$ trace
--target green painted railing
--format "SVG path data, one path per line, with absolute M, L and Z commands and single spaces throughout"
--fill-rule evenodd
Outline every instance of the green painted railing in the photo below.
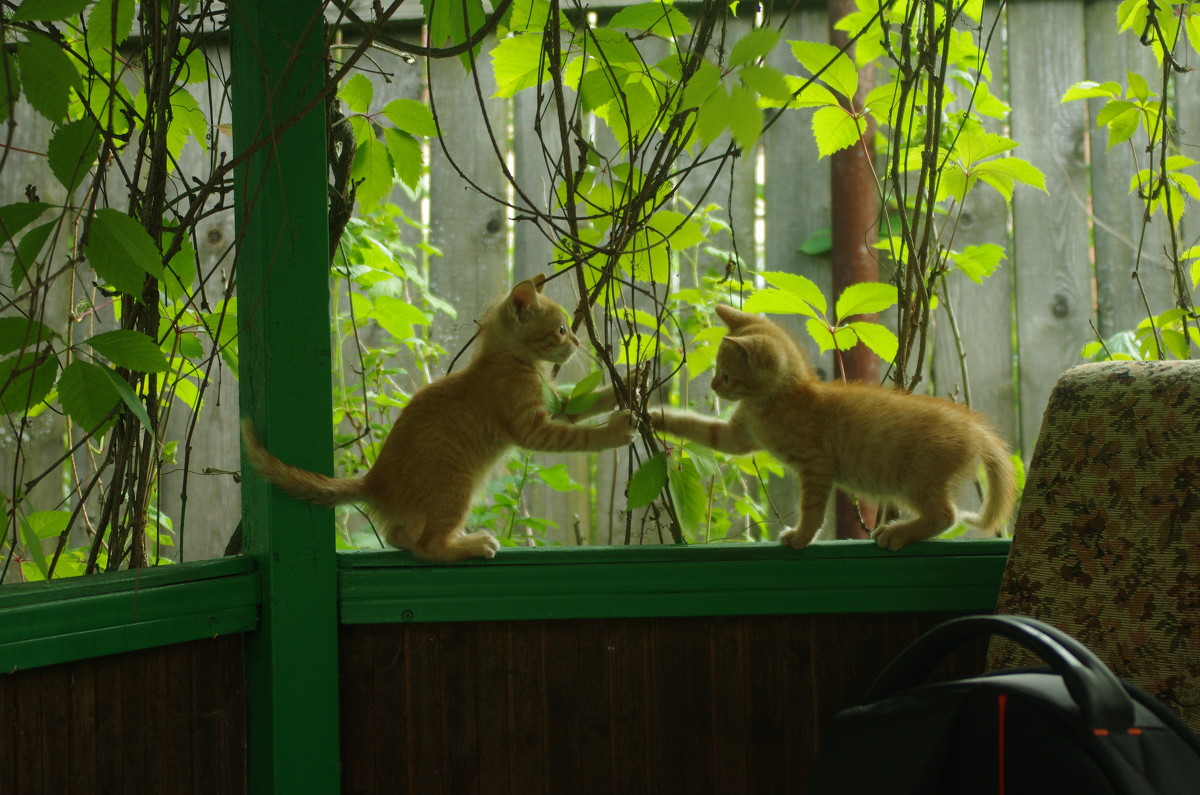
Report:
M 7 585 L 0 589 L 0 673 L 189 641 L 207 637 L 257 629 L 262 587 L 252 559 L 231 558 L 219 560 L 152 568 L 54 582 Z
M 340 617 L 342 624 L 423 621 L 501 620 L 864 612 L 985 611 L 994 608 L 1009 548 L 1008 540 L 957 542 L 926 542 L 892 553 L 865 541 L 823 541 L 799 552 L 772 544 L 579 548 L 502 549 L 494 560 L 442 566 L 423 563 L 404 552 L 344 553 L 338 556 Z
M 864 541 L 819 542 L 799 553 L 773 544 L 736 544 L 682 547 L 672 546 L 503 549 L 494 560 L 450 565 L 426 564 L 401 551 L 339 553 L 337 588 L 309 595 L 313 600 L 333 604 L 342 624 L 729 615 L 866 613 L 989 610 L 994 606 L 1008 553 L 1008 540 L 959 542 L 926 542 L 892 554 Z M 44 583 L 10 585 L 0 588 L 0 673 L 259 629 L 263 579 L 249 557 L 199 562 Z

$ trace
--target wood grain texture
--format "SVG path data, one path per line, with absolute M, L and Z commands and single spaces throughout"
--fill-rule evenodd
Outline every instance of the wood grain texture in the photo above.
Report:
M 1166 219 L 1160 215 L 1143 229 L 1144 201 L 1128 190 L 1135 168 L 1147 168 L 1144 151 L 1145 133 L 1141 129 L 1131 143 L 1109 148 L 1108 129 L 1096 126 L 1096 115 L 1105 103 L 1097 99 L 1088 101 L 1089 146 L 1097 296 L 1096 313 L 1100 334 L 1106 338 L 1118 332 L 1133 329 L 1146 315 L 1146 302 L 1159 313 L 1173 306 L 1172 271 L 1164 252 L 1170 246 Z M 1162 88 L 1155 76 L 1160 71 L 1150 48 L 1142 45 L 1133 30 L 1117 35 L 1112 6 L 1093 2 L 1085 5 L 1086 79 L 1101 82 L 1112 80 L 1127 86 L 1126 70 L 1133 70 L 1147 77 L 1154 92 Z M 1073 189 L 1068 200 L 1082 204 L 1088 198 Z M 1176 81 L 1186 80 L 1186 76 L 1176 75 Z
M 1032 0 L 1008 6 L 1011 122 L 1012 138 L 1021 142 L 1020 155 L 1044 172 L 1049 194 L 1033 190 L 1018 190 L 1013 201 L 1015 240 L 1012 257 L 1016 275 L 1017 329 L 1021 414 L 1020 449 L 1031 452 L 1050 391 L 1060 373 L 1079 362 L 1079 349 L 1092 335 L 1089 322 L 1092 311 L 1092 288 L 1086 208 L 1068 198 L 1071 192 L 1085 192 L 1087 173 L 1084 155 L 1087 130 L 1086 108 L 1080 103 L 1059 104 L 1064 88 L 1086 77 L 1082 47 L 1062 46 L 1059 36 L 1063 30 L 1083 30 L 1083 3 L 1071 0 Z
M 855 704 L 887 663 L 920 634 L 949 615 L 792 616 L 368 625 L 342 627 L 342 729 L 343 787 L 346 792 L 382 791 L 432 793 L 660 793 L 801 792 L 820 742 L 820 731 L 838 711 Z M 982 671 L 984 644 L 977 644 L 956 655 L 941 676 L 961 677 Z M 382 644 L 400 654 L 395 664 L 365 671 L 356 667 L 365 650 Z M 397 740 L 390 751 L 371 739 L 381 737 Z
M 66 792 L 109 793 L 246 793 L 246 694 L 242 661 L 242 637 L 236 635 L 0 675 L 0 791 L 8 795 L 59 795 Z

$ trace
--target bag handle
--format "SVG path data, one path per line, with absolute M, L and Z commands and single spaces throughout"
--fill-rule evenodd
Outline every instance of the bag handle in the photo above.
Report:
M 952 619 L 927 632 L 905 650 L 876 680 L 864 698 L 864 703 L 879 701 L 905 689 L 923 684 L 929 671 L 952 651 L 966 642 L 982 637 L 1002 636 L 1033 652 L 1062 677 L 1069 693 L 1091 728 L 1124 729 L 1134 726 L 1134 704 L 1121 682 L 1101 660 L 1085 646 L 1066 633 L 1044 622 L 1018 615 L 974 615 Z

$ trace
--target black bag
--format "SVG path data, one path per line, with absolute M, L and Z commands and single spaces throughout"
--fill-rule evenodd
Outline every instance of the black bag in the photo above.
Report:
M 806 791 L 815 795 L 984 794 L 1034 795 L 1038 793 L 1158 795 L 1200 793 L 1200 740 L 1177 715 L 1141 690 L 1117 678 L 1092 652 L 1067 634 L 1035 619 L 1008 615 L 982 615 L 954 619 L 924 634 L 890 665 L 867 692 L 862 705 L 840 712 L 826 735 Z M 947 654 L 965 642 L 990 635 L 1002 635 L 1032 651 L 1050 667 L 1005 671 L 962 680 L 921 685 Z

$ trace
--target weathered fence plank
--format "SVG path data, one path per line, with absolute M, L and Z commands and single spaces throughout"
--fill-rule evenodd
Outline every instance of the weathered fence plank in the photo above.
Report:
M 1099 334 L 1106 338 L 1118 332 L 1135 328 L 1147 315 L 1147 304 L 1160 312 L 1174 305 L 1171 268 L 1164 253 L 1169 237 L 1166 220 L 1161 214 L 1143 231 L 1144 201 L 1129 190 L 1132 173 L 1132 142 L 1109 150 L 1108 130 L 1097 126 L 1095 118 L 1104 100 L 1089 100 L 1088 140 L 1091 169 L 1091 193 L 1097 297 L 1096 315 Z M 1116 35 L 1112 6 L 1093 2 L 1085 5 L 1086 79 L 1098 81 L 1115 80 L 1125 85 L 1127 69 L 1153 76 L 1158 69 L 1151 48 L 1141 45 L 1136 35 Z M 1061 200 L 1087 204 L 1087 183 L 1060 187 Z M 1149 157 L 1138 151 L 1137 158 Z
M 1021 154 L 1044 172 L 1050 195 L 1031 190 L 1018 190 L 1013 201 L 1015 239 L 1011 255 L 1016 277 L 1016 309 L 1021 417 L 1019 445 L 1028 457 L 1040 426 L 1042 410 L 1053 384 L 1066 368 L 1079 362 L 1079 347 L 1090 337 L 1091 293 L 1090 257 L 1086 208 L 1063 197 L 1072 186 L 1086 186 L 1087 170 L 1083 152 L 1087 110 L 1080 103 L 1060 104 L 1063 87 L 1084 78 L 1085 69 L 1082 48 L 1062 46 L 1063 32 L 1083 30 L 1083 3 L 1070 0 L 1032 0 L 1008 5 L 1010 94 L 1012 137 L 1021 143 Z

